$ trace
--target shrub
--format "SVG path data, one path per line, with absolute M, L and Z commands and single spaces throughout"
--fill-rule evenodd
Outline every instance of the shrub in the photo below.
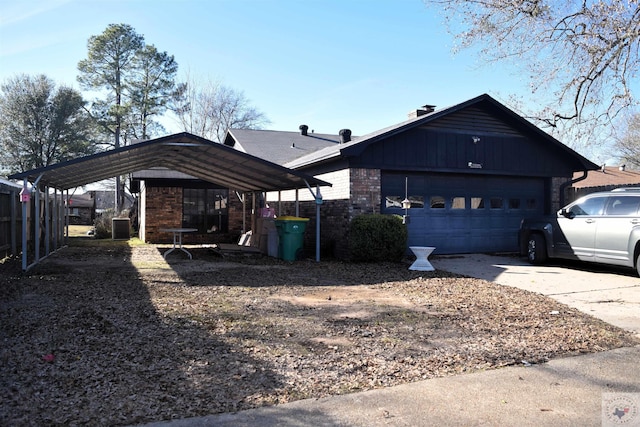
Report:
M 114 217 L 114 209 L 108 209 L 97 216 L 94 222 L 94 237 L 98 239 L 112 238 L 112 220 Z
M 350 224 L 349 247 L 352 261 L 361 262 L 374 262 L 389 261 L 398 262 L 405 256 L 408 235 L 406 227 L 403 223 L 401 216 L 393 215 L 371 214 L 373 215 L 361 215 L 354 218 Z
M 128 211 L 122 211 L 120 215 L 115 215 L 115 210 L 113 209 L 106 210 L 98 216 L 96 218 L 94 222 L 94 238 L 101 239 L 112 238 L 113 218 L 119 218 L 128 217 Z

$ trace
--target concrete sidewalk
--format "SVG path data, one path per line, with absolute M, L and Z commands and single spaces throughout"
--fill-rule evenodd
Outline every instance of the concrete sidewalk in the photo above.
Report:
M 152 427 L 257 426 L 533 426 L 640 426 L 640 346 L 554 360 L 541 365 L 511 367 L 476 373 L 428 380 L 377 390 L 319 399 L 309 399 L 282 405 L 203 417 L 147 424 Z M 640 333 L 640 279 L 632 273 L 612 271 L 587 271 L 557 266 L 532 266 L 517 258 L 482 255 L 466 255 L 453 257 L 436 257 L 431 263 L 438 269 L 476 277 L 544 294 L 618 326 Z M 631 402 L 624 419 L 615 417 L 610 407 L 621 396 Z
M 472 374 L 427 380 L 383 389 L 319 399 L 309 399 L 286 404 L 233 413 L 149 424 L 148 426 L 192 427 L 217 426 L 231 427 L 250 426 L 492 426 L 596 426 L 607 425 L 601 409 L 604 393 L 635 393 L 636 406 L 640 408 L 640 346 L 550 361 L 545 364 L 526 367 L 512 367 Z M 635 423 L 626 425 L 640 425 L 640 414 Z

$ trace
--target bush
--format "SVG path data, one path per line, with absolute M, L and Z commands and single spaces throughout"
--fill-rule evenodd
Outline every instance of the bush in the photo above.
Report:
M 349 246 L 352 261 L 361 262 L 374 262 L 389 261 L 398 262 L 405 256 L 408 234 L 406 227 L 403 223 L 401 216 L 393 215 L 371 214 L 373 215 L 361 215 L 353 219 L 350 225 Z
M 112 237 L 112 220 L 114 217 L 114 209 L 108 209 L 97 216 L 94 222 L 94 237 L 98 239 L 104 239 Z
M 94 237 L 98 239 L 103 239 L 112 238 L 113 218 L 124 218 L 128 217 L 128 211 L 122 211 L 120 215 L 115 215 L 115 210 L 113 209 L 106 210 L 98 216 L 96 218 L 94 222 Z

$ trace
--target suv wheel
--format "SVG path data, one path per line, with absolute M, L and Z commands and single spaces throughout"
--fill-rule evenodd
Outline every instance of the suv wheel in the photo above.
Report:
M 535 233 L 537 234 L 530 234 L 527 245 L 527 255 L 528 261 L 532 264 L 541 264 L 547 260 L 547 255 L 545 243 L 544 239 L 542 235 Z

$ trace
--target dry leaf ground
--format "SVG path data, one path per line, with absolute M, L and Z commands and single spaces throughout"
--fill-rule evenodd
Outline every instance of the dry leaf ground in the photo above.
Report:
M 161 256 L 166 247 L 78 239 L 23 275 L 16 261 L 8 260 L 0 266 L 0 425 L 123 425 L 233 411 L 301 399 L 379 388 L 429 378 L 464 373 L 522 363 L 539 363 L 557 357 L 637 344 L 632 335 L 540 295 L 439 271 L 429 273 L 408 271 L 406 263 L 376 265 L 305 261 L 290 263 L 266 257 L 222 258 L 203 248 L 193 249 L 194 261 L 187 260 L 180 254 L 171 254 L 167 263 Z

